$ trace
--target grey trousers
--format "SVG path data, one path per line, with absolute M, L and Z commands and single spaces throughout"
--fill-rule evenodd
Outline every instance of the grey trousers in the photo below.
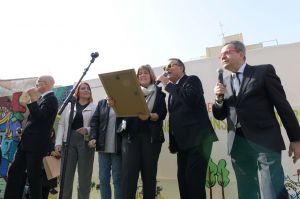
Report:
M 242 136 L 236 135 L 235 138 L 234 143 L 231 154 L 232 165 L 236 176 L 239 199 L 262 199 L 261 191 L 264 199 L 289 199 L 288 194 L 284 186 L 284 172 L 281 163 L 281 151 L 271 151 L 260 146 L 256 145 L 256 148 L 253 148 L 254 144 L 250 145 L 248 140 Z M 261 176 L 261 183 L 259 183 L 258 170 Z
M 95 150 L 88 147 L 88 143 L 85 141 L 83 136 L 77 132 L 72 131 L 70 141 L 68 148 L 68 152 L 67 163 L 65 173 L 64 187 L 63 194 L 63 199 L 72 199 L 72 196 L 74 177 L 77 166 L 78 178 L 78 187 L 77 185 L 78 192 L 77 199 L 88 199 L 90 194 L 91 186 L 91 179 L 93 170 L 94 154 Z

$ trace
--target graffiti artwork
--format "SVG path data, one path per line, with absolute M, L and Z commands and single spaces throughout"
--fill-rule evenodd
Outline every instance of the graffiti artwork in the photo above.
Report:
M 300 198 L 300 169 L 298 169 L 297 172 L 297 174 L 293 176 L 297 176 L 297 181 L 292 180 L 293 178 L 292 179 L 288 176 L 285 177 L 284 183 L 285 187 L 289 194 L 289 199 L 296 199 Z
M 17 129 L 22 127 L 22 123 L 23 125 L 26 121 L 26 117 L 28 116 L 28 111 L 25 105 L 20 104 L 20 98 L 23 92 L 15 92 L 10 96 L 6 96 L 0 97 L 0 141 L 2 153 L 2 159 L 0 167 L 0 198 L 3 198 L 4 191 L 6 183 L 5 182 L 9 165 L 12 161 L 15 153 L 17 149 L 17 146 L 20 140 L 19 135 L 18 137 Z M 54 89 L 54 92 L 60 104 L 61 104 L 68 94 L 72 88 L 72 86 L 67 86 L 65 87 L 59 87 Z

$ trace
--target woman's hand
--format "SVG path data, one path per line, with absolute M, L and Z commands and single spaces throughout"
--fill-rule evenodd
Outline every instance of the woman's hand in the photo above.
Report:
M 96 146 L 96 141 L 97 140 L 93 139 L 88 142 L 88 146 L 91 148 L 95 148 Z
M 114 107 L 115 103 L 114 99 L 111 97 L 107 96 L 106 98 L 108 106 L 110 107 Z
M 138 118 L 141 120 L 148 120 L 150 116 L 147 114 L 142 113 L 138 113 Z
M 156 113 L 150 113 L 150 120 L 153 121 L 158 121 L 159 117 L 160 116 Z
M 77 132 L 83 135 L 83 136 L 87 134 L 88 134 L 88 130 L 84 127 L 82 127 L 76 130 L 76 132 Z

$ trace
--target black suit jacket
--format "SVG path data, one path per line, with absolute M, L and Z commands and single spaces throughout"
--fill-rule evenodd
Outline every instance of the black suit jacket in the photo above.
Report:
M 165 89 L 170 94 L 168 102 L 169 118 L 169 125 L 170 145 L 176 144 L 179 149 L 184 150 L 197 146 L 207 142 L 211 143 L 212 142 L 217 140 L 217 137 L 209 119 L 205 101 L 203 91 L 202 85 L 200 79 L 196 76 L 190 76 L 184 75 L 180 80 L 178 84 L 174 84 L 168 83 Z M 172 143 L 173 140 L 176 143 Z
M 156 86 L 157 91 L 155 101 L 153 106 L 152 113 L 157 113 L 159 117 L 160 118 L 156 121 L 151 121 L 150 119 L 146 120 L 141 120 L 137 117 L 134 117 L 126 118 L 127 124 L 127 128 L 126 130 L 128 138 L 127 139 L 129 142 L 136 137 L 137 134 L 141 131 L 148 132 L 149 136 L 149 142 L 152 143 L 161 143 L 165 141 L 164 137 L 163 126 L 163 120 L 165 119 L 167 112 L 166 104 L 165 99 L 166 93 L 162 92 L 161 87 Z
M 229 76 L 224 79 L 224 83 L 226 86 L 226 91 L 223 104 L 218 104 L 216 102 L 213 106 L 213 113 L 216 119 L 222 120 L 227 118 L 228 130 L 229 133 L 228 140 L 229 153 L 231 150 L 235 134 L 237 118 L 241 125 L 244 136 L 249 140 L 253 147 L 261 146 L 265 148 L 277 151 L 285 149 L 284 142 L 280 131 L 280 127 L 275 115 L 274 107 L 275 107 L 287 132 L 290 141 L 300 140 L 300 130 L 298 121 L 287 99 L 279 78 L 276 74 L 274 67 L 271 65 L 264 65 L 254 66 L 246 65 L 243 75 L 243 79 L 238 97 L 234 97 L 231 84 L 231 77 Z
M 58 107 L 58 102 L 53 92 L 47 94 L 42 98 L 35 102 L 31 103 L 27 105 L 30 113 L 28 120 L 25 126 L 20 144 L 21 150 L 28 151 L 41 154 L 44 154 L 48 152 L 52 149 L 50 135 L 51 137 L 51 131 L 57 113 Z

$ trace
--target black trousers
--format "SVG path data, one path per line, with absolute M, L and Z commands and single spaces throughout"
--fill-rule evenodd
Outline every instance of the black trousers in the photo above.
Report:
M 135 199 L 137 188 L 137 184 L 139 176 L 140 171 L 143 184 L 143 199 L 155 199 L 156 185 L 157 165 L 161 149 L 162 143 L 149 143 L 150 140 L 148 134 L 143 134 L 139 134 L 129 143 L 127 139 L 127 136 L 123 136 L 122 141 L 122 195 L 122 199 Z
M 178 168 L 177 175 L 179 187 L 180 195 L 180 199 L 205 199 L 206 197 L 205 184 L 207 168 L 212 148 L 212 143 L 206 143 L 199 146 L 192 148 L 188 150 L 178 150 L 177 155 L 177 162 Z
M 22 194 L 20 190 L 24 190 L 24 178 L 26 178 L 25 170 L 27 173 L 29 185 L 31 195 L 31 199 L 41 199 L 42 191 L 42 174 L 41 176 L 42 168 L 42 159 L 44 155 L 25 151 L 18 149 L 15 155 L 14 161 L 12 163 L 9 169 L 8 174 L 7 182 L 4 197 L 4 199 L 19 199 Z
M 42 171 L 42 195 L 41 199 L 48 199 L 49 194 L 51 189 L 55 189 L 53 188 L 57 187 L 57 178 L 55 178 L 48 180 L 46 174 L 45 170 L 43 168 Z M 25 190 L 24 189 L 27 182 L 27 172 L 25 172 L 25 174 L 23 178 L 23 184 L 21 186 L 21 190 L 20 195 L 21 193 L 20 199 L 22 199 L 24 198 L 23 195 Z M 31 194 L 29 189 L 27 189 L 25 194 L 25 199 L 31 199 Z

